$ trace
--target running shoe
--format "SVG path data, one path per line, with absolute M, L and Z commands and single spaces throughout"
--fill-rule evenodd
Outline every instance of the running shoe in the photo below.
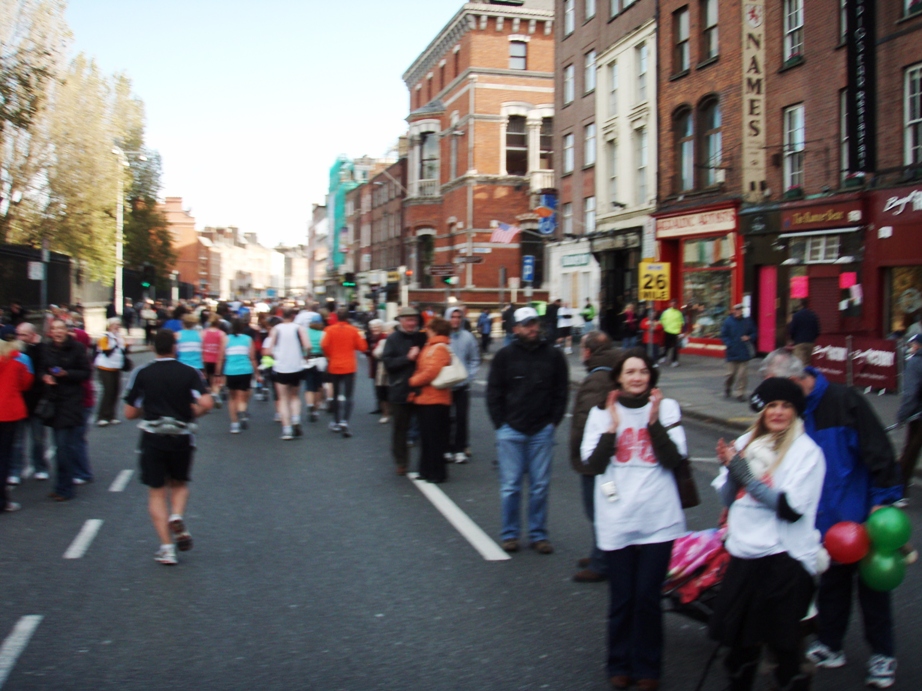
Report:
M 192 549 L 193 543 L 191 535 L 185 526 L 183 519 L 180 517 L 174 517 L 169 522 L 170 529 L 173 534 L 176 548 L 180 551 L 188 551 Z
M 295 437 L 300 437 L 303 435 L 302 428 L 300 423 L 294 423 L 293 426 L 293 432 Z
M 340 423 L 340 429 L 344 438 L 351 438 L 352 434 L 349 427 L 347 423 Z
M 469 459 L 466 453 L 462 452 L 457 452 L 459 453 L 454 454 L 454 459 L 453 459 L 456 464 L 464 464 L 468 463 Z
M 882 689 L 890 688 L 895 682 L 895 672 L 897 665 L 896 658 L 878 654 L 870 656 L 868 663 L 868 672 L 865 682 L 867 686 Z
M 155 560 L 161 564 L 166 565 L 176 565 L 178 562 L 174 547 L 171 545 L 164 545 L 160 547 L 155 555 Z
M 240 413 L 240 429 L 244 430 L 248 429 L 248 414 L 244 413 Z
M 318 413 L 313 410 L 309 413 L 309 421 L 313 423 L 318 421 L 319 417 Z
M 293 431 L 291 426 L 284 426 L 283 429 L 281 439 L 284 440 L 289 440 L 293 439 Z
M 846 657 L 843 651 L 834 651 L 820 641 L 815 641 L 808 649 L 805 654 L 807 659 L 819 668 L 838 668 L 846 665 Z
M 13 486 L 17 486 L 21 484 L 21 482 L 20 477 L 16 476 L 9 476 L 7 479 L 7 485 Z
M 331 421 L 328 425 L 329 430 L 333 432 L 340 432 L 341 428 L 339 424 Z
M 34 479 L 38 481 L 44 481 L 49 479 L 49 473 L 43 471 L 39 471 L 34 474 Z
M 239 434 L 241 429 L 241 423 L 239 422 L 231 422 L 230 425 L 230 433 L 233 434 Z
M 107 420 L 101 419 L 96 422 L 98 427 L 105 427 L 109 425 L 109 421 Z

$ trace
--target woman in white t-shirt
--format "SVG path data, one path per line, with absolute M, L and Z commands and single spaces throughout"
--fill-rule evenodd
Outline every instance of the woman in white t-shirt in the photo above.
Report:
M 572 334 L 575 312 L 566 301 L 559 309 L 557 315 L 557 346 L 564 345 L 566 354 L 572 353 Z
M 806 690 L 810 685 L 810 675 L 802 670 L 803 659 L 800 621 L 807 612 L 814 589 L 814 578 L 828 566 L 828 556 L 822 548 L 815 521 L 825 474 L 825 461 L 822 451 L 805 432 L 802 420 L 806 401 L 799 386 L 787 378 L 767 378 L 755 390 L 750 401 L 761 412 L 753 428 L 730 445 L 719 439 L 716 453 L 723 467 L 713 483 L 729 511 L 726 547 L 731 557 L 710 623 L 710 636 L 730 647 L 725 663 L 733 690 L 747 691 L 753 686 L 763 644 L 771 649 L 777 662 L 774 673 L 779 689 Z
M 663 629 L 660 591 L 668 569 L 674 540 L 687 531 L 673 470 L 688 453 L 679 405 L 654 388 L 659 374 L 642 348 L 629 350 L 611 373 L 614 388 L 603 407 L 594 407 L 587 418 L 580 454 L 590 474 L 596 474 L 594 499 L 595 527 L 598 545 L 605 555 L 610 584 L 608 674 L 612 688 L 623 689 L 635 683 L 640 691 L 656 691 L 662 670 Z

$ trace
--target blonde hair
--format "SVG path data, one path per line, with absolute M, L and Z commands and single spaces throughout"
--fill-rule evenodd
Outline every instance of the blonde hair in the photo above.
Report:
M 20 341 L 15 339 L 10 341 L 0 340 L 0 357 L 10 357 L 15 352 L 21 352 L 24 348 L 24 344 Z
M 743 450 L 744 452 L 754 441 L 769 434 L 772 448 L 777 457 L 769 470 L 770 475 L 779 467 L 790 447 L 799 436 L 804 433 L 804 427 L 801 418 L 796 414 L 790 425 L 785 430 L 778 432 L 770 432 L 764 422 L 767 406 L 765 406 L 756 421 L 748 431 L 754 432 Z

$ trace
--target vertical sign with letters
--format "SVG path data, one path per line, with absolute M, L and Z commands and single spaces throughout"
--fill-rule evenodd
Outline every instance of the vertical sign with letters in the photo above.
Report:
M 742 194 L 745 201 L 761 201 L 766 184 L 765 135 L 765 95 L 766 91 L 764 9 L 764 0 L 744 0 L 742 17 L 742 92 L 743 100 L 742 173 Z
M 876 37 L 875 24 L 876 0 L 846 0 L 847 35 L 847 67 L 846 116 L 849 141 L 848 172 L 873 172 L 876 165 L 876 141 L 875 124 L 876 93 L 875 89 L 876 71 L 875 49 Z

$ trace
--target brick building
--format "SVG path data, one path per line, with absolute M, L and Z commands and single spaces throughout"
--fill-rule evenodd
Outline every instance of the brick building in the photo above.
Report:
M 180 282 L 191 284 L 196 292 L 205 295 L 209 294 L 213 280 L 211 272 L 211 258 L 212 246 L 209 240 L 203 241 L 195 226 L 195 219 L 188 210 L 183 208 L 183 197 L 166 197 L 160 208 L 165 217 L 172 236 L 173 248 L 176 254 L 176 261 L 173 268 L 178 272 Z
M 406 188 L 406 156 L 402 157 L 373 176 L 370 181 L 371 197 L 371 221 L 368 235 L 362 234 L 360 249 L 362 253 L 360 265 L 366 274 L 370 290 L 382 290 L 385 296 L 377 302 L 400 302 L 399 292 L 401 280 L 401 266 L 406 271 L 406 247 L 403 235 L 403 206 Z
M 542 285 L 544 246 L 533 209 L 542 190 L 553 188 L 552 153 L 554 67 L 553 0 L 527 0 L 515 4 L 498 0 L 466 3 L 402 75 L 410 96 L 404 228 L 406 266 L 412 273 L 409 296 L 411 301 L 442 302 L 450 290 L 456 298 L 470 305 L 497 304 L 501 277 L 519 278 L 523 255 L 534 255 L 538 260 L 535 287 Z M 490 243 L 493 223 L 516 224 L 524 230 L 510 244 Z M 457 266 L 456 285 L 449 285 L 429 273 L 431 265 Z M 544 300 L 543 292 L 534 296 Z

